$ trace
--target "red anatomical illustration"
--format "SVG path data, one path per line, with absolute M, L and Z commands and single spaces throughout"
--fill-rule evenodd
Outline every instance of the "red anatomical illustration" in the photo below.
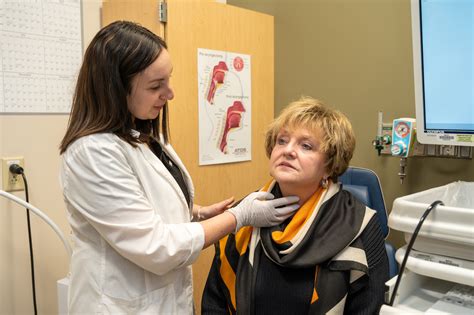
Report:
M 222 138 L 219 147 L 223 153 L 227 153 L 227 136 L 230 130 L 237 128 L 241 126 L 242 113 L 246 111 L 241 101 L 234 101 L 233 105 L 228 108 L 226 116 L 226 121 Z
M 225 74 L 228 70 L 228 68 L 225 62 L 224 61 L 220 61 L 213 69 L 212 76 L 207 96 L 207 101 L 211 104 L 215 103 L 214 102 L 214 96 L 218 86 L 224 82 Z

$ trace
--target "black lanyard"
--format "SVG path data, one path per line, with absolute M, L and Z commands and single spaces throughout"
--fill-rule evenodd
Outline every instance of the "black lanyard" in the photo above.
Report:
M 150 143 L 150 148 L 154 153 L 161 161 L 168 170 L 175 180 L 181 189 L 186 199 L 188 206 L 190 203 L 190 196 L 188 188 L 184 180 L 182 173 L 180 169 L 170 158 L 162 148 L 160 144 L 156 140 L 152 139 Z

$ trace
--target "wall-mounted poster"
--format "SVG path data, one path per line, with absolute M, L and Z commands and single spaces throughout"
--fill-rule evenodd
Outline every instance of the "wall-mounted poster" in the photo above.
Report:
M 251 59 L 249 55 L 230 52 L 204 49 L 198 49 L 198 68 L 199 144 L 199 165 L 206 165 L 228 163 L 251 160 Z

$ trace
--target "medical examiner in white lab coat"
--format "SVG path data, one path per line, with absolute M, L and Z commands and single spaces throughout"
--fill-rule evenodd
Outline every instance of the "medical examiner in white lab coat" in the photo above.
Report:
M 79 74 L 67 130 L 60 146 L 62 157 L 60 180 L 74 239 L 68 305 L 70 314 L 193 314 L 193 299 L 191 265 L 197 258 L 202 249 L 216 242 L 222 237 L 244 225 L 269 226 L 281 222 L 297 209 L 297 197 L 274 199 L 267 193 L 252 193 L 232 208 L 233 198 L 208 206 L 193 205 L 194 190 L 191 178 L 176 153 L 168 142 L 167 113 L 167 101 L 174 97 L 170 84 L 172 65 L 164 40 L 134 22 L 117 21 L 100 30 L 87 48 Z

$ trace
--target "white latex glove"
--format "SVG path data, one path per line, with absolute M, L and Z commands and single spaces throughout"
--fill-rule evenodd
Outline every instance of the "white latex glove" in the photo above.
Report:
M 235 216 L 237 224 L 235 232 L 237 231 L 243 226 L 251 225 L 257 227 L 265 227 L 277 225 L 293 214 L 299 207 L 299 205 L 294 203 L 298 202 L 299 198 L 295 196 L 285 197 L 274 199 L 274 197 L 271 193 L 265 192 L 255 192 L 250 194 L 246 197 L 236 206 L 227 210 Z

